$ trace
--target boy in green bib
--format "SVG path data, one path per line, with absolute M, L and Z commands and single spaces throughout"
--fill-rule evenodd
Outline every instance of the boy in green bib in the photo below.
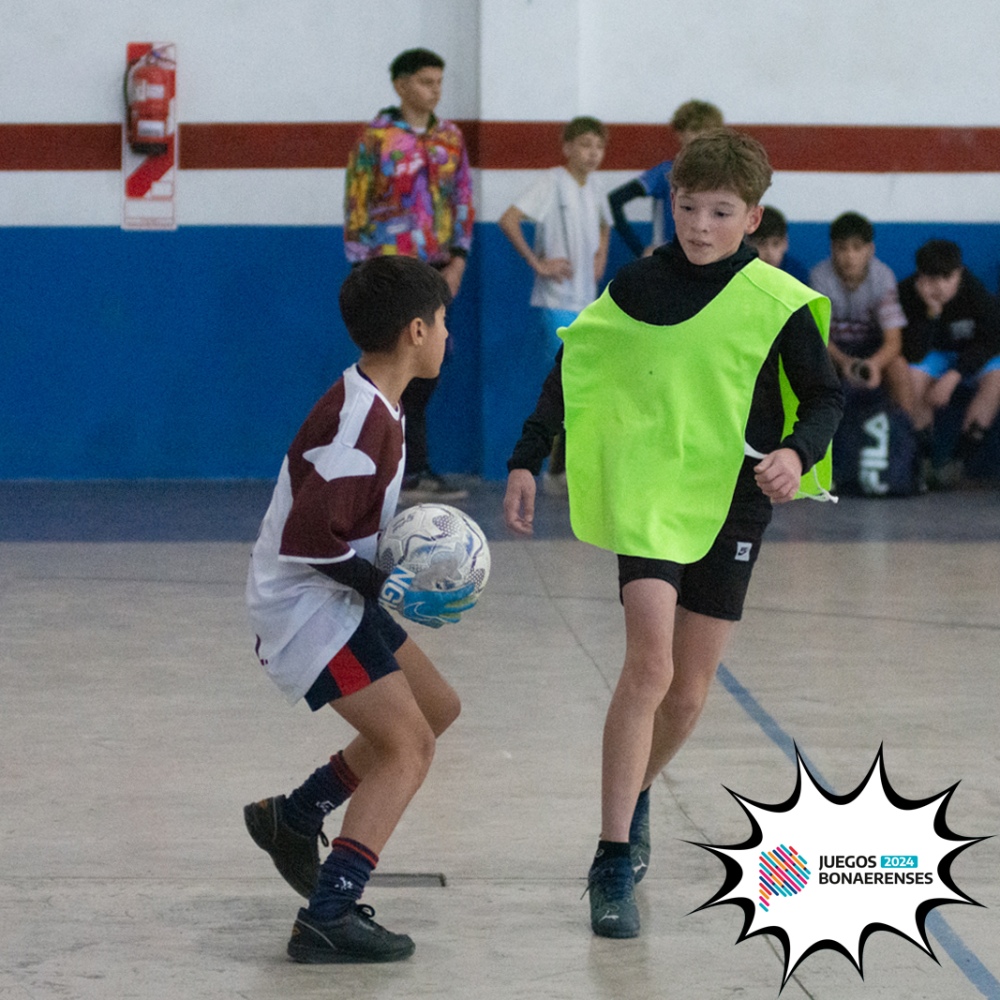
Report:
M 565 422 L 571 521 L 577 538 L 617 553 L 626 638 L 625 662 L 609 707 L 603 733 L 602 832 L 588 879 L 592 928 L 597 935 L 623 939 L 640 933 L 634 889 L 649 863 L 649 787 L 693 730 L 735 622 L 741 618 L 747 588 L 773 505 L 807 494 L 829 496 L 829 446 L 844 405 L 841 388 L 826 347 L 830 316 L 828 300 L 760 259 L 743 238 L 757 227 L 772 173 L 764 149 L 756 140 L 728 129 L 715 129 L 691 140 L 678 155 L 671 174 L 671 204 L 677 237 L 648 257 L 624 266 L 602 296 L 561 332 L 564 345 L 511 457 L 504 509 L 507 525 L 518 533 L 531 534 L 537 474 L 554 435 Z

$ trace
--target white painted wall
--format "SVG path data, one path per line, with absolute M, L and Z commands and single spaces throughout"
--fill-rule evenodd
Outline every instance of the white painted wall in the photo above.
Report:
M 402 49 L 422 44 L 439 51 L 448 63 L 441 112 L 445 117 L 505 120 L 560 120 L 585 112 L 613 122 L 666 122 L 679 102 L 695 96 L 717 102 L 732 122 L 804 124 L 1000 125 L 1000 62 L 994 51 L 1000 32 L 1000 4 L 985 0 L 838 0 L 837 4 L 815 0 L 404 0 L 107 0 L 4 0 L 0 36 L 0 122 L 103 122 L 119 120 L 125 45 L 130 40 L 173 41 L 179 48 L 179 115 L 181 122 L 365 120 L 395 97 L 388 80 L 388 63 Z M 848 205 L 882 221 L 1000 221 L 1000 175 L 904 175 L 779 174 L 769 197 L 794 220 L 826 220 Z M 181 224 L 335 224 L 341 221 L 342 171 L 248 171 L 236 180 L 226 171 L 184 171 L 178 182 L 178 218 Z M 118 180 L 93 174 L 7 174 L 0 174 L 0 225 L 116 225 L 120 214 Z M 518 175 L 497 172 L 477 178 L 480 220 L 493 221 L 523 185 Z M 606 187 L 624 178 L 606 176 Z

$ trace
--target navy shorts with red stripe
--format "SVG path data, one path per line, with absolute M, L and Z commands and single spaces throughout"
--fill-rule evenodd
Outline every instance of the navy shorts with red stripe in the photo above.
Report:
M 328 663 L 307 692 L 305 698 L 313 712 L 330 702 L 357 692 L 378 679 L 400 669 L 395 654 L 407 637 L 406 632 L 390 614 L 375 601 L 366 601 L 361 623 L 346 644 Z

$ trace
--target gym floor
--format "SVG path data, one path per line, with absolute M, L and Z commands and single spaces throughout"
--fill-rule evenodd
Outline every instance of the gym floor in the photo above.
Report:
M 864 779 L 881 745 L 892 787 L 909 799 L 927 799 L 960 782 L 947 806 L 947 826 L 967 838 L 1000 834 L 1000 654 L 1000 488 L 994 483 L 911 499 L 800 503 L 776 510 L 740 625 L 695 733 L 652 790 L 652 868 L 638 892 L 644 934 L 623 943 L 592 937 L 582 890 L 599 829 L 600 730 L 624 649 L 613 557 L 572 539 L 564 499 L 540 496 L 535 539 L 515 539 L 502 528 L 500 484 L 472 482 L 467 508 L 492 538 L 493 575 L 481 603 L 458 627 L 412 633 L 461 693 L 464 714 L 442 739 L 429 777 L 390 842 L 365 897 L 385 925 L 413 936 L 417 953 L 401 965 L 303 967 L 286 960 L 285 947 L 299 900 L 245 833 L 241 806 L 254 799 L 288 791 L 351 737 L 334 712 L 287 705 L 256 663 L 243 609 L 245 567 L 271 482 L 0 483 L 0 760 L 0 955 L 0 998 L 170 998 L 505 998 L 530 1000 L 775 998 L 781 983 L 784 951 L 771 935 L 737 942 L 744 915 L 732 904 L 697 910 L 723 886 L 724 866 L 696 843 L 734 845 L 750 837 L 750 822 L 726 789 L 759 803 L 781 803 L 796 787 L 793 740 L 828 789 L 849 793 Z M 1000 838 L 972 845 L 951 866 L 957 886 L 982 905 L 941 905 L 926 922 L 935 960 L 895 933 L 875 932 L 864 945 L 864 980 L 843 954 L 826 949 L 806 957 L 784 987 L 783 998 L 1000 998 Z

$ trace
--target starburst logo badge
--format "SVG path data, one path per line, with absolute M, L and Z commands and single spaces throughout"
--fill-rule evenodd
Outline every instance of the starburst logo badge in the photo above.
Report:
M 781 942 L 784 952 L 783 988 L 798 965 L 813 952 L 826 948 L 844 953 L 863 977 L 863 949 L 868 936 L 881 929 L 899 934 L 936 959 L 928 942 L 925 923 L 932 910 L 945 903 L 979 904 L 956 886 L 950 872 L 953 860 L 967 848 L 987 837 L 962 838 L 948 828 L 944 812 L 958 784 L 924 800 L 909 800 L 898 794 L 889 783 L 881 747 L 866 777 L 853 792 L 838 796 L 819 786 L 796 748 L 797 786 L 787 801 L 773 805 L 752 802 L 730 791 L 751 822 L 752 833 L 744 843 L 730 846 L 697 844 L 721 860 L 727 873 L 722 888 L 696 911 L 731 902 L 743 909 L 744 923 L 738 942 L 759 934 L 770 934 Z

